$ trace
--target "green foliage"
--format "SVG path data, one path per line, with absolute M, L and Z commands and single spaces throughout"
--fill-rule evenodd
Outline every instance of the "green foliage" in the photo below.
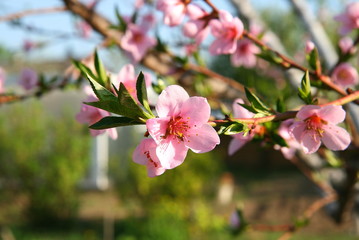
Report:
M 4 180 L 5 183 L 14 183 L 16 187 L 3 191 L 16 191 L 25 193 L 29 201 L 27 211 L 29 220 L 43 222 L 71 217 L 75 214 L 78 202 L 78 193 L 76 189 L 76 185 L 83 176 L 86 168 L 89 150 L 89 138 L 82 131 L 82 127 L 73 120 L 73 116 L 64 115 L 59 118 L 50 117 L 41 109 L 41 105 L 35 102 L 26 102 L 26 105 L 13 105 L 0 116 L 0 122 L 3 127 L 0 130 L 0 175 Z
M 310 73 L 306 72 L 301 81 L 301 85 L 298 89 L 299 92 L 298 93 L 299 97 L 307 104 L 315 104 L 316 102 L 316 100 L 312 98 L 311 91 L 311 84 L 309 74 Z

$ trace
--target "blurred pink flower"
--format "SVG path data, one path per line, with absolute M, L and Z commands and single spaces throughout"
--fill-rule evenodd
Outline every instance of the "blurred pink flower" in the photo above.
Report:
M 347 37 L 344 37 L 340 39 L 338 44 L 343 54 L 348 54 L 348 53 L 352 54 L 355 53 L 356 49 L 357 48 L 353 48 L 353 41 L 350 37 L 346 36 Z
M 126 32 L 125 33 L 121 40 L 121 45 L 123 49 L 127 52 L 134 63 L 135 63 L 139 62 L 150 48 L 155 46 L 157 42 L 155 38 L 147 36 L 146 35 L 147 31 L 148 30 L 143 27 L 136 25 L 132 23 L 128 23 Z
M 37 72 L 29 68 L 26 68 L 22 70 L 20 77 L 19 84 L 26 90 L 30 90 L 38 86 L 38 77 Z
M 230 54 L 234 53 L 237 47 L 237 41 L 241 38 L 244 29 L 243 24 L 239 18 L 233 16 L 226 11 L 223 10 L 219 12 L 219 19 L 211 20 L 209 24 L 211 29 L 211 32 L 216 39 L 212 43 L 209 48 L 209 52 L 213 55 L 226 54 Z
M 202 153 L 210 151 L 220 142 L 218 134 L 208 123 L 210 115 L 210 107 L 206 99 L 202 97 L 190 97 L 181 86 L 173 85 L 166 88 L 160 95 L 156 106 L 156 110 L 159 117 L 147 120 L 146 125 L 149 133 L 157 144 L 156 153 L 163 167 L 167 169 L 171 169 L 183 163 L 189 149 L 196 153 Z
M 335 125 L 344 121 L 346 113 L 341 106 L 330 105 L 322 107 L 315 105 L 306 105 L 300 109 L 296 116 L 300 120 L 293 123 L 290 127 L 290 131 L 292 135 L 301 145 L 304 152 L 308 154 L 316 152 L 319 148 L 322 142 L 328 148 L 335 151 L 339 150 L 343 150 L 347 148 L 351 141 L 350 135 L 348 133 L 345 129 Z
M 4 92 L 5 91 L 4 82 L 5 84 L 6 74 L 4 69 L 0 67 L 0 94 Z
M 164 16 L 163 20 L 166 25 L 173 26 L 179 25 L 182 21 L 185 15 L 186 15 L 187 9 L 192 4 L 188 4 L 192 1 L 188 0 L 158 0 L 157 3 L 156 8 L 161 11 L 163 12 Z
M 204 18 L 209 15 L 206 11 L 196 5 L 189 5 L 188 8 L 188 14 L 190 18 L 190 20 L 184 24 L 183 28 L 183 32 L 185 36 L 190 38 L 194 38 L 196 45 L 200 45 L 202 42 L 208 35 L 210 31 L 210 26 L 209 28 L 208 22 L 209 21 Z
M 248 39 L 242 39 L 238 41 L 237 42 L 237 46 L 236 50 L 231 56 L 231 63 L 235 66 L 243 66 L 249 68 L 253 67 L 255 66 L 257 57 L 256 54 L 260 53 L 260 49 Z
M 85 104 L 81 104 L 81 108 L 80 112 L 76 115 L 76 120 L 81 123 L 91 125 L 97 122 L 103 118 L 111 115 L 110 114 L 110 113 L 104 110 L 91 106 Z M 90 132 L 92 136 L 97 136 L 103 133 L 107 132 L 111 138 L 115 140 L 118 137 L 117 132 L 115 128 L 109 128 L 111 129 L 98 130 L 90 129 Z M 85 98 L 85 102 L 94 102 L 98 101 L 98 99 L 94 94 L 91 88 L 89 87 L 88 87 L 84 89 L 87 95 L 88 95 L 86 99 Z
M 307 39 L 305 46 L 305 52 L 308 54 L 312 52 L 314 50 L 315 46 L 315 45 L 312 41 L 308 40 Z
M 156 21 L 156 16 L 153 14 L 151 13 L 147 13 L 149 14 L 146 14 L 142 16 L 140 26 L 147 31 L 149 30 L 155 25 Z
M 31 41 L 26 39 L 27 40 L 24 40 L 23 46 L 23 50 L 26 52 L 28 52 L 35 48 L 36 47 L 36 43 L 35 43 Z
M 345 35 L 349 33 L 353 30 L 355 29 L 359 29 L 359 2 L 353 2 L 349 4 L 348 4 L 345 10 L 345 12 L 339 15 L 335 16 L 335 18 L 334 19 L 342 23 L 342 25 L 339 29 L 339 32 L 341 35 Z
M 112 79 L 113 84 L 119 89 L 120 83 L 123 83 L 126 88 L 131 95 L 136 101 L 137 99 L 137 95 L 136 86 L 137 76 L 139 76 L 135 74 L 135 70 L 133 65 L 131 64 L 125 64 L 121 69 L 117 75 Z M 152 81 L 151 76 L 150 74 L 144 72 L 143 74 L 144 74 L 146 85 L 148 87 L 150 86 Z
M 142 6 L 146 3 L 145 2 L 144 0 L 136 0 L 135 3 L 135 7 L 136 9 L 140 9 L 142 7 L 144 7 Z
M 166 171 L 166 169 L 162 167 L 158 157 L 157 158 L 156 150 L 157 146 L 155 141 L 151 138 L 149 139 L 143 139 L 139 145 L 136 148 L 133 154 L 133 161 L 138 164 L 145 165 L 147 168 L 148 175 L 149 177 L 153 177 L 158 176 L 162 174 Z
M 357 70 L 350 64 L 348 63 L 342 63 L 336 67 L 333 72 L 331 76 L 332 81 L 336 84 L 344 88 L 355 85 L 359 83 L 359 78 Z
M 293 137 L 290 132 L 290 129 L 291 125 L 296 121 L 293 119 L 289 119 L 282 122 L 278 130 L 278 134 L 285 140 L 288 146 L 289 147 L 280 147 L 280 149 L 283 155 L 286 159 L 292 159 L 294 156 L 296 152 L 296 150 L 301 148 L 301 146 Z
M 76 25 L 76 27 L 78 30 L 80 34 L 80 36 L 86 39 L 89 38 L 92 32 L 92 27 L 85 21 L 78 21 Z
M 232 155 L 241 148 L 248 142 L 252 140 L 255 134 L 255 131 L 250 131 L 248 134 L 244 135 L 244 133 L 239 133 L 231 136 L 234 138 L 230 141 L 230 142 L 228 150 L 228 155 Z M 244 102 L 243 100 L 238 98 L 234 102 L 232 106 L 233 110 L 233 117 L 236 118 L 252 118 L 255 114 L 249 111 L 243 107 L 238 104 L 243 104 Z

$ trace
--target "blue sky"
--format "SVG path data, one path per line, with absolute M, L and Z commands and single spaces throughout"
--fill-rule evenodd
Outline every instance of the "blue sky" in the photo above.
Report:
M 57 58 L 63 58 L 70 52 L 75 56 L 81 57 L 86 55 L 93 51 L 96 44 L 100 43 L 101 37 L 93 33 L 89 40 L 85 40 L 78 37 L 73 37 L 69 39 L 57 39 L 50 35 L 41 35 L 25 31 L 20 28 L 12 26 L 6 22 L 0 22 L 0 45 L 17 52 L 22 46 L 25 40 L 37 41 L 49 43 L 45 47 L 30 54 L 30 57 L 36 58 L 40 57 Z M 76 18 L 67 13 L 52 13 L 30 16 L 23 19 L 24 23 L 44 29 L 61 33 L 76 33 L 74 26 Z M 58 0 L 2 0 L 0 3 L 0 15 L 5 15 L 29 9 L 52 7 L 62 5 L 62 1 Z M 97 10 L 102 14 L 112 20 L 114 20 L 114 6 L 120 5 L 120 12 L 124 14 L 128 14 L 133 11 L 132 5 L 134 1 L 126 0 L 101 0 Z M 268 7 L 268 4 L 274 5 L 285 10 L 289 8 L 286 0 L 252 0 L 256 7 L 261 8 Z M 230 4 L 223 0 L 213 0 L 214 4 L 226 10 L 231 10 Z M 331 7 L 337 8 L 334 5 L 335 1 L 331 1 Z M 82 0 L 86 3 L 90 0 Z

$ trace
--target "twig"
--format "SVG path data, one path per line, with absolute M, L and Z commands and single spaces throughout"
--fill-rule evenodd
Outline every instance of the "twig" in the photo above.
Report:
M 5 16 L 0 16 L 0 22 L 5 21 L 9 21 L 21 18 L 26 16 L 40 14 L 44 14 L 58 12 L 62 12 L 68 10 L 67 7 L 53 7 L 51 8 L 45 8 L 28 10 L 21 12 L 16 13 L 7 15 Z

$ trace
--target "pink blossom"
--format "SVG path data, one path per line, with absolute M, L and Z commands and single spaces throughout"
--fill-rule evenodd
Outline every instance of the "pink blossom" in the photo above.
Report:
M 256 63 L 256 58 L 257 60 L 256 54 L 260 53 L 260 49 L 248 39 L 242 39 L 238 41 L 237 42 L 237 46 L 236 50 L 231 56 L 231 63 L 235 66 L 243 66 L 249 68 L 254 67 Z
M 38 77 L 37 72 L 29 68 L 26 68 L 22 70 L 20 78 L 19 83 L 25 90 L 30 90 L 38 86 Z
M 350 64 L 348 63 L 342 63 L 336 67 L 333 72 L 331 76 L 332 81 L 336 84 L 344 88 L 347 87 L 355 85 L 359 83 L 359 78 L 357 70 Z
M 34 42 L 33 42 L 29 40 L 25 40 L 23 44 L 23 49 L 25 52 L 29 52 L 30 51 L 37 46 L 36 45 Z
M 356 49 L 353 45 L 353 40 L 349 37 L 345 36 L 347 37 L 344 37 L 340 39 L 338 44 L 343 54 L 349 54 L 347 53 L 353 54 L 356 50 Z
M 179 25 L 182 21 L 187 11 L 187 6 L 189 5 L 190 1 L 191 0 L 158 0 L 157 3 L 156 8 L 164 13 L 164 22 L 166 25 L 173 26 Z
M 79 21 L 76 26 L 80 33 L 80 36 L 86 39 L 89 38 L 92 32 L 92 27 L 85 21 Z
M 147 14 L 143 16 L 142 15 L 140 26 L 147 31 L 152 28 L 155 24 L 156 22 L 156 18 L 154 14 L 150 13 Z
M 136 25 L 132 23 L 127 24 L 127 29 L 124 35 L 121 40 L 121 45 L 124 50 L 128 53 L 130 57 L 135 63 L 139 62 L 150 48 L 155 46 L 157 42 L 155 38 L 147 36 L 146 35 L 146 31 L 148 30 L 143 27 Z
M 190 38 L 194 38 L 197 45 L 200 45 L 203 41 L 208 35 L 210 31 L 210 28 L 208 24 L 208 20 L 206 18 L 209 14 L 204 10 L 196 5 L 189 5 L 188 8 L 188 14 L 190 18 L 190 20 L 184 24 L 183 28 L 183 32 L 185 36 Z
M 300 109 L 296 116 L 300 120 L 290 125 L 290 131 L 293 136 L 301 145 L 304 152 L 308 154 L 316 152 L 319 148 L 322 142 L 328 148 L 335 151 L 339 150 L 343 150 L 347 148 L 351 141 L 350 135 L 348 133 L 345 129 L 335 125 L 344 121 L 346 113 L 341 106 L 330 105 L 322 107 L 315 105 L 306 105 Z
M 0 94 L 4 92 L 5 90 L 4 84 L 6 76 L 5 70 L 4 69 L 0 67 Z
M 237 210 L 233 211 L 230 217 L 230 219 L 229 224 L 232 229 L 239 229 L 241 225 L 241 218 Z
M 118 88 L 120 85 L 120 83 L 123 83 L 126 88 L 133 98 L 137 100 L 137 95 L 136 86 L 137 76 L 139 76 L 135 74 L 135 70 L 133 65 L 132 64 L 128 64 L 124 66 L 123 66 L 119 72 L 112 81 L 114 85 Z M 147 73 L 143 73 L 145 78 L 146 86 L 148 87 L 150 86 L 152 81 L 151 79 L 151 75 Z
M 339 29 L 339 33 L 342 35 L 345 35 L 349 33 L 353 30 L 359 28 L 359 2 L 355 2 L 348 4 L 345 10 L 345 12 L 339 15 L 335 16 L 335 18 L 334 19 L 342 23 L 342 25 Z
M 289 130 L 290 130 L 291 125 L 293 124 L 295 120 L 293 119 L 289 119 L 282 122 L 278 130 L 278 134 L 285 140 L 288 146 L 289 147 L 280 147 L 280 149 L 283 155 L 286 159 L 292 159 L 294 156 L 296 152 L 296 150 L 301 148 L 300 144 L 295 140 Z
M 104 110 L 91 106 L 85 104 L 81 104 L 81 108 L 80 112 L 76 115 L 76 120 L 81 123 L 91 125 L 99 121 L 100 120 L 105 117 L 110 116 L 110 113 Z M 109 128 L 111 129 L 98 130 L 90 129 L 90 132 L 92 136 L 97 136 L 103 133 L 107 132 L 111 138 L 115 140 L 118 137 L 117 132 L 115 128 Z M 88 96 L 85 101 L 86 102 L 95 102 L 99 100 L 97 98 L 94 94 L 91 88 L 89 87 L 84 89 Z
M 240 133 L 231 136 L 234 138 L 231 141 L 229 145 L 228 152 L 229 155 L 232 155 L 241 148 L 248 142 L 252 140 L 255 134 L 255 131 L 250 131 L 248 134 Z M 233 117 L 236 118 L 253 118 L 254 114 L 238 104 L 242 104 L 245 102 L 241 99 L 236 99 L 233 104 Z
M 160 95 L 156 106 L 156 110 L 159 117 L 147 120 L 146 125 L 149 133 L 157 144 L 156 153 L 163 167 L 167 169 L 171 169 L 183 163 L 189 148 L 196 153 L 202 153 L 210 151 L 220 142 L 218 134 L 208 123 L 210 115 L 210 107 L 206 99 L 202 97 L 190 97 L 181 86 L 173 85 L 166 88 Z
M 136 0 L 135 3 L 135 7 L 136 9 L 140 9 L 142 7 L 144 7 L 142 6 L 146 3 L 145 2 L 144 0 Z
M 308 54 L 312 52 L 314 50 L 315 46 L 315 45 L 312 41 L 308 40 L 307 42 L 306 40 L 305 48 L 305 52 Z
M 162 166 L 157 156 L 156 151 L 157 146 L 155 141 L 154 140 L 150 138 L 151 139 L 143 139 L 139 145 L 136 148 L 133 154 L 133 160 L 134 162 L 139 164 L 144 165 L 147 167 L 148 176 L 153 177 L 158 176 L 164 173 L 166 169 L 162 167 Z
M 230 54 L 234 53 L 237 47 L 237 42 L 241 37 L 243 33 L 243 28 L 244 30 L 243 24 L 239 18 L 233 16 L 226 11 L 222 10 L 219 13 L 219 19 L 214 19 L 209 23 L 213 36 L 216 38 L 212 44 L 210 45 L 209 50 L 212 55 L 225 54 Z

